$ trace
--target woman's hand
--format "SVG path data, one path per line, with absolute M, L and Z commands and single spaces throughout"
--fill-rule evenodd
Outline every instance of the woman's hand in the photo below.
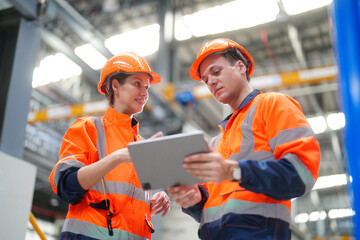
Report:
M 172 187 L 167 189 L 170 195 L 172 200 L 173 200 L 183 208 L 187 208 L 195 205 L 200 202 L 202 198 L 201 195 L 200 191 L 197 185 L 193 185 L 181 186 L 176 187 Z
M 170 208 L 170 200 L 166 193 L 165 194 L 164 190 L 153 195 L 150 199 L 150 207 L 151 215 L 156 215 L 162 212 L 162 215 L 160 216 L 164 216 L 169 212 Z
M 153 139 L 158 138 L 163 136 L 163 133 L 160 131 L 158 132 L 149 138 L 149 139 Z

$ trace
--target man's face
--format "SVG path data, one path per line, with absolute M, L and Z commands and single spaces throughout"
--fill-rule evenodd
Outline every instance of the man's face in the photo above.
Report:
M 230 108 L 236 109 L 240 105 L 239 100 L 240 95 L 242 90 L 246 83 L 246 67 L 240 60 L 234 63 L 234 66 L 220 54 L 208 57 L 201 63 L 200 68 L 200 73 L 202 81 L 206 84 L 210 91 L 218 101 L 225 104 L 229 104 Z

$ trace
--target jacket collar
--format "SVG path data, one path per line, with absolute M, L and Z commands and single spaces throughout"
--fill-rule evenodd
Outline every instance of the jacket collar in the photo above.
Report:
M 252 91 L 242 102 L 235 112 L 236 112 L 243 108 L 244 107 L 254 99 L 261 91 L 256 89 Z M 225 127 L 228 121 L 234 113 L 232 113 L 229 115 L 219 124 L 222 128 L 223 129 L 225 129 Z
M 134 129 L 135 130 L 136 128 L 136 134 L 138 131 L 138 123 L 137 119 L 133 117 L 131 119 L 128 115 L 121 113 L 117 112 L 113 107 L 109 106 L 104 116 L 105 119 L 112 124 L 119 127 L 129 127 Z

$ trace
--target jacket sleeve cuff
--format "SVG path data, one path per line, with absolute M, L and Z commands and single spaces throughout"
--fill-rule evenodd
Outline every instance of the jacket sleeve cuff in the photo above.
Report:
M 80 202 L 83 197 L 87 192 L 87 190 L 84 190 L 81 186 L 78 180 L 77 175 L 79 168 L 71 168 L 64 171 L 60 172 L 60 175 L 58 185 L 58 190 L 57 192 L 59 197 L 63 200 L 73 205 L 74 205 Z
M 200 202 L 193 206 L 188 208 L 182 208 L 182 211 L 187 214 L 191 216 L 198 222 L 200 222 L 202 209 L 209 196 L 209 194 L 205 187 L 201 185 L 198 185 L 201 195 L 202 198 Z

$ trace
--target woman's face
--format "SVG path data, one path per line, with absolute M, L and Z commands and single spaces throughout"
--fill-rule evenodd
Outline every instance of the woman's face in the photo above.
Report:
M 142 112 L 144 106 L 148 99 L 148 89 L 150 86 L 150 76 L 145 73 L 136 73 L 129 75 L 124 81 L 122 85 L 117 81 L 113 81 L 112 85 L 114 92 L 114 109 L 117 111 L 127 115 L 131 117 L 134 114 Z

